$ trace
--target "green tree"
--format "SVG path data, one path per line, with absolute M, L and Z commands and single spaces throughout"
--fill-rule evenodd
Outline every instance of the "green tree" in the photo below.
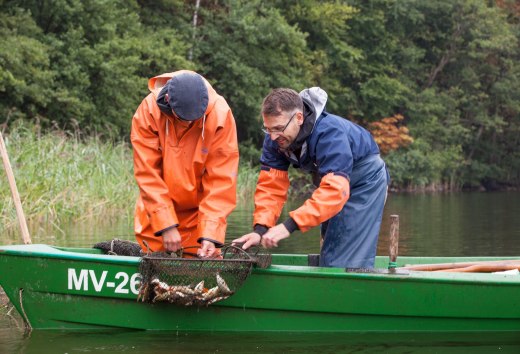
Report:
M 141 25 L 137 2 L 91 0 L 87 1 L 71 0 L 61 0 L 52 2 L 30 1 L 7 1 L 2 4 L 2 14 L 6 20 L 2 22 L 2 31 L 8 40 L 28 43 L 13 55 L 7 45 L 2 49 L 3 57 L 11 56 L 10 66 L 5 65 L 2 77 L 6 77 L 5 90 L 9 95 L 2 103 L 2 111 L 20 110 L 28 118 L 40 117 L 44 124 L 53 122 L 63 128 L 78 128 L 82 130 L 118 136 L 128 135 L 131 116 L 142 98 L 147 94 L 147 79 L 152 76 L 178 68 L 191 67 L 185 58 L 187 47 L 172 28 L 165 28 L 160 31 Z M 37 95 L 19 85 L 39 79 L 35 92 L 39 90 Z M 36 77 L 25 67 L 21 66 L 21 62 L 29 62 L 39 73 Z M 19 77 L 18 81 L 8 81 L 10 77 Z M 28 94 L 19 97 L 20 90 Z M 23 38 L 11 36 L 10 31 Z M 19 21 L 21 16 L 29 21 Z
M 51 68 L 51 61 L 50 56 L 51 48 L 37 39 L 42 33 L 41 29 L 37 26 L 30 13 L 21 9 L 15 9 L 9 13 L 2 11 L 0 15 L 0 64 L 0 113 L 2 121 L 13 120 L 25 117 L 27 113 L 34 116 L 43 114 L 41 109 L 50 103 L 52 95 L 52 88 L 56 74 Z
M 304 88 L 309 78 L 306 64 L 308 55 L 306 48 L 305 35 L 289 24 L 277 9 L 267 5 L 264 1 L 258 0 L 247 1 L 243 0 L 221 1 L 219 7 L 201 7 L 201 20 L 203 24 L 199 29 L 194 54 L 195 61 L 200 65 L 201 72 L 213 81 L 217 89 L 228 101 L 233 110 L 238 125 L 239 139 L 253 138 L 257 141 L 264 137 L 260 134 L 259 123 L 260 104 L 271 88 L 280 87 Z

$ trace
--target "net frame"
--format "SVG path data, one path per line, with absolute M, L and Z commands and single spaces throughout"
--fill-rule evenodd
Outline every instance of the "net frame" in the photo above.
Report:
M 141 258 L 139 269 L 141 280 L 137 301 L 149 303 L 164 302 L 185 306 L 207 306 L 226 299 L 237 291 L 251 273 L 254 265 L 265 267 L 270 264 L 271 255 L 258 255 L 258 250 L 251 254 L 236 245 L 230 244 L 222 246 L 222 256 L 217 258 L 196 258 L 188 249 L 197 247 L 188 247 L 181 250 L 178 254 L 156 253 L 149 253 Z M 187 253 L 191 258 L 183 258 Z

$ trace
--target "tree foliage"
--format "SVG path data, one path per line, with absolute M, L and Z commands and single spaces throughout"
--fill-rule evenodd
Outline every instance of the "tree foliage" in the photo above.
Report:
M 407 127 L 400 124 L 404 118 L 401 114 L 396 114 L 395 116 L 382 118 L 380 121 L 373 122 L 368 124 L 369 129 L 379 147 L 381 154 L 385 155 L 400 148 L 408 146 L 413 142 L 413 138 L 409 135 L 409 131 Z
M 261 141 L 259 114 L 261 100 L 272 88 L 285 86 L 298 90 L 318 85 L 329 93 L 327 110 L 370 127 L 380 143 L 396 187 L 441 186 L 448 188 L 483 187 L 489 189 L 520 184 L 520 3 L 516 0 L 431 0 L 305 0 L 293 1 L 271 0 L 158 0 L 55 0 L 5 0 L 0 3 L 0 122 L 9 124 L 19 119 L 34 120 L 44 127 L 60 127 L 126 139 L 130 126 L 130 118 L 140 101 L 147 93 L 147 79 L 155 75 L 184 68 L 196 70 L 206 77 L 228 101 L 236 118 L 240 139 L 251 153 L 257 149 Z

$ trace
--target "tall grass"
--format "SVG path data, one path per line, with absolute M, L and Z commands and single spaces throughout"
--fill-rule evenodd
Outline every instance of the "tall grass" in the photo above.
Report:
M 241 163 L 239 169 L 237 185 L 237 197 L 239 201 L 245 201 L 253 199 L 260 168 L 256 166 L 252 166 L 248 163 Z
M 138 188 L 133 175 L 132 150 L 128 143 L 104 141 L 95 136 L 83 137 L 79 132 L 69 133 L 59 130 L 41 133 L 38 126 L 19 123 L 12 126 L 8 132 L 3 134 L 26 217 L 29 223 L 49 223 L 57 226 L 64 221 L 79 221 L 92 218 L 107 218 L 132 214 L 138 192 Z M 0 230 L 14 228 L 17 224 L 16 214 L 5 172 L 2 167 L 0 174 Z M 250 163 L 243 163 L 239 168 L 237 196 L 240 201 L 252 199 L 256 185 L 259 167 L 251 167 Z
M 110 217 L 120 213 L 131 213 L 137 194 L 137 189 L 132 170 L 132 156 L 129 144 L 122 142 L 104 142 L 95 137 L 80 137 L 78 133 L 70 134 L 60 131 L 54 131 L 43 134 L 39 132 L 38 125 L 16 124 L 5 136 L 6 145 L 22 202 L 24 211 L 29 222 L 45 222 L 56 223 L 68 219 L 81 219 L 96 216 Z M 11 228 L 16 222 L 16 215 L 5 173 L 2 168 L 0 187 L 0 228 Z

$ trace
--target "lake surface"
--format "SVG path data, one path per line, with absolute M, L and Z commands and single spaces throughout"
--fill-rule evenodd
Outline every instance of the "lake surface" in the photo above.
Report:
M 477 333 L 455 334 L 374 334 L 366 333 L 342 335 L 324 334 L 220 334 L 136 332 L 92 333 L 77 333 L 53 331 L 37 331 L 27 335 L 16 327 L 16 322 L 5 315 L 6 307 L 0 309 L 0 354 L 11 353 L 242 353 L 443 353 L 520 353 L 520 339 L 515 335 L 485 335 Z M 473 193 L 426 194 L 390 194 L 386 205 L 378 248 L 378 255 L 387 255 L 390 215 L 395 214 L 400 216 L 399 254 L 415 256 L 520 256 L 520 192 Z M 90 247 L 97 242 L 116 238 L 133 240 L 132 230 L 133 222 L 130 213 L 120 218 L 108 220 L 90 220 L 62 225 L 30 225 L 33 243 L 45 243 L 54 245 Z M 282 241 L 274 253 L 319 253 L 319 227 L 306 233 L 295 232 L 289 239 Z M 241 202 L 228 221 L 228 241 L 251 231 L 253 201 Z M 3 243 L 11 244 L 20 243 L 18 232 L 5 234 Z M 294 210 L 301 202 L 288 203 L 288 210 Z M 285 211 L 282 218 L 287 216 Z
M 388 255 L 388 239 L 390 227 L 390 215 L 399 215 L 400 223 L 400 231 L 399 254 L 414 256 L 511 256 L 520 255 L 520 192 L 481 193 L 477 192 L 436 194 L 389 194 L 384 213 L 378 248 L 378 255 Z M 44 243 L 63 246 L 89 247 L 98 242 L 116 238 L 134 240 L 132 214 L 130 210 L 128 214 L 116 219 L 100 220 L 88 220 L 59 225 L 30 225 L 33 243 Z M 272 251 L 278 253 L 319 253 L 319 226 L 303 234 L 297 231 L 281 242 L 279 247 Z M 228 220 L 227 240 L 228 242 L 252 230 L 253 201 L 242 201 Z M 20 243 L 20 237 L 17 229 L 5 235 L 3 242 L 9 244 Z M 288 204 L 282 215 L 280 220 L 287 218 L 287 210 L 293 210 L 301 205 L 301 200 Z

